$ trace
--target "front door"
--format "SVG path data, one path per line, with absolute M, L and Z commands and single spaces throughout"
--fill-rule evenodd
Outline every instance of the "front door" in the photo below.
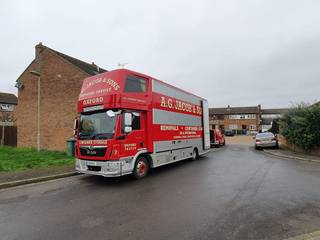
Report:
M 145 137 L 145 116 L 143 112 L 135 111 L 130 112 L 132 115 L 132 131 L 128 133 L 125 133 L 124 114 L 125 113 L 122 113 L 121 130 L 123 135 L 123 139 L 121 140 L 120 141 L 120 157 L 124 157 L 133 156 L 140 150 L 145 147 L 146 142 Z

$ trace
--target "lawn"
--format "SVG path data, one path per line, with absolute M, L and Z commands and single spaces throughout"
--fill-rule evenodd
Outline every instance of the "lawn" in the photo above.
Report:
M 43 150 L 38 153 L 35 149 L 27 148 L 1 147 L 0 147 L 0 171 L 9 171 L 24 170 L 34 168 L 45 168 L 53 166 L 57 166 L 68 165 L 74 164 L 74 157 L 68 156 L 65 152 L 53 151 L 49 151 Z

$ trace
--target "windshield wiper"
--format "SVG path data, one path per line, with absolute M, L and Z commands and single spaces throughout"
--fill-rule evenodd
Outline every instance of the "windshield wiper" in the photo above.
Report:
M 81 133 L 80 131 L 79 135 L 79 139 L 80 138 L 84 139 L 82 138 L 87 139 L 92 139 L 90 138 L 94 136 L 95 135 L 88 133 Z
M 97 133 L 99 134 L 94 134 L 92 138 L 93 139 L 109 139 L 111 135 L 112 137 L 113 135 L 113 133 Z

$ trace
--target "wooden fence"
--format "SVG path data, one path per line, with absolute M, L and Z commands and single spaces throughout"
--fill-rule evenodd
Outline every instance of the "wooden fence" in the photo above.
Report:
M 2 144 L 8 146 L 12 146 L 16 147 L 17 145 L 17 126 L 1 126 L 0 124 L 0 144 Z

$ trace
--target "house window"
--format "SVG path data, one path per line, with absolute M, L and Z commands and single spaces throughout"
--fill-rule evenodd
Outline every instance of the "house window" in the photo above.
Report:
M 0 111 L 8 112 L 12 112 L 14 108 L 14 105 L 8 104 L 0 104 Z
M 250 130 L 256 130 L 256 125 L 250 125 Z
M 230 130 L 235 130 L 239 127 L 235 124 L 230 124 L 229 127 Z

